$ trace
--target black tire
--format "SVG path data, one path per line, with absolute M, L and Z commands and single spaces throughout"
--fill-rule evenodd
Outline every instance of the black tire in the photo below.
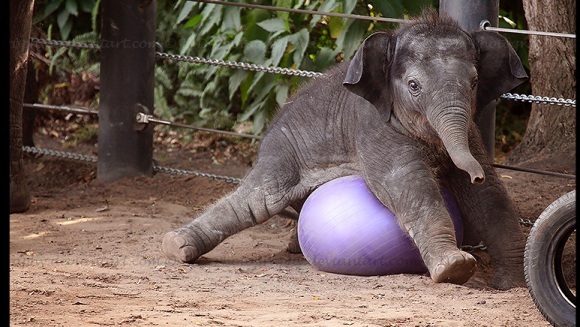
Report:
M 528 237 L 525 250 L 524 263 L 525 278 L 529 292 L 536 306 L 545 318 L 554 326 L 576 326 L 576 292 L 571 290 L 565 278 L 562 263 L 562 257 L 566 243 L 575 230 L 576 215 L 575 198 L 575 190 L 560 197 L 545 209 L 534 224 Z

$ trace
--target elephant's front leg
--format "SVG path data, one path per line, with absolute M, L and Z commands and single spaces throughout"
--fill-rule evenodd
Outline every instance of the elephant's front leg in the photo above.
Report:
M 438 283 L 443 282 L 462 284 L 471 278 L 475 271 L 476 261 L 474 257 L 468 253 L 458 249 L 452 219 L 446 207 L 437 182 L 429 169 L 417 154 L 415 158 L 407 160 L 403 158 L 391 162 L 392 167 L 389 172 L 367 170 L 368 173 L 365 178 L 371 189 L 379 199 L 395 214 L 403 230 L 407 232 L 418 248 L 422 258 L 433 280 Z
M 479 136 L 477 129 L 473 127 L 470 130 L 470 142 L 471 151 L 484 170 L 486 175 L 484 184 L 472 184 L 468 182 L 466 174 L 458 169 L 451 170 L 446 181 L 450 190 L 454 196 L 462 217 L 464 226 L 464 244 L 476 245 L 483 242 L 490 257 L 493 274 L 491 282 L 492 286 L 499 289 L 508 289 L 514 287 L 525 287 L 525 281 L 523 269 L 523 260 L 526 237 L 519 223 L 520 216 L 514 204 L 496 172 Z
M 183 226 L 166 234 L 163 239 L 162 250 L 168 258 L 181 262 L 192 263 L 202 255 L 210 251 L 228 237 L 240 231 L 255 225 L 262 223 L 274 215 L 282 211 L 293 200 L 292 196 L 296 194 L 297 186 L 283 182 L 288 180 L 279 175 L 274 175 L 271 171 L 260 169 L 258 165 L 249 174 L 236 191 L 223 198 L 203 212 L 200 216 Z
M 523 270 L 523 262 L 525 243 L 525 235 L 519 223 L 519 215 L 506 190 L 493 169 L 490 165 L 484 165 L 486 176 L 486 182 L 481 185 L 476 185 L 460 182 L 462 178 L 458 176 L 449 179 L 449 187 L 454 195 L 462 216 L 464 227 L 464 244 L 476 245 L 482 242 L 486 247 L 491 260 L 492 276 L 491 285 L 499 289 L 508 289 L 514 287 L 525 287 L 525 282 Z M 462 175 L 458 170 L 455 175 Z

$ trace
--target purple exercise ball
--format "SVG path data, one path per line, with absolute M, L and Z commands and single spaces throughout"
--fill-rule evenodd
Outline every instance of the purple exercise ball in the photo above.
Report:
M 368 188 L 363 178 L 358 176 L 345 176 L 331 181 L 322 185 L 307 198 L 300 213 L 298 224 L 298 238 L 301 249 L 307 261 L 318 270 L 332 273 L 365 276 L 371 276 L 397 274 L 426 274 L 427 269 L 414 243 L 400 227 L 394 214 L 380 202 Z M 442 194 L 453 221 L 458 246 L 462 244 L 463 226 L 458 209 L 451 194 L 443 188 Z

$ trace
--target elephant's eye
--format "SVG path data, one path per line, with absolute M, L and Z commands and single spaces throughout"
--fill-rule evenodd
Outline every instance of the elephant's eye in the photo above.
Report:
M 471 88 L 474 89 L 476 88 L 478 83 L 478 79 L 476 78 L 474 78 L 471 85 Z
M 409 91 L 410 89 L 411 94 L 415 95 L 419 95 L 418 94 L 421 89 L 420 85 L 414 80 L 410 80 L 408 83 Z

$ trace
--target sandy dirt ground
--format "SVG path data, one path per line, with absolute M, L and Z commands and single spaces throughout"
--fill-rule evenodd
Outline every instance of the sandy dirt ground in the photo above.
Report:
M 526 287 L 497 291 L 486 284 L 485 251 L 475 251 L 474 255 L 480 259 L 476 275 L 464 285 L 436 284 L 426 275 L 399 275 L 366 277 L 350 276 L 321 272 L 310 265 L 301 254 L 289 254 L 286 247 L 295 224 L 287 218 L 278 216 L 229 238 L 194 264 L 183 264 L 165 259 L 160 249 L 162 237 L 167 232 L 192 219 L 202 209 L 234 189 L 235 185 L 207 178 L 159 173 L 152 177 L 138 177 L 105 184 L 96 179 L 96 164 L 44 155 L 27 155 L 25 160 L 33 199 L 30 211 L 10 215 L 10 325 L 16 326 L 369 326 L 549 326 L 535 306 Z M 220 139 L 200 139 L 188 146 L 172 141 L 169 134 L 156 138 L 155 158 L 164 166 L 241 178 L 250 169 L 256 147 Z M 507 170 L 499 170 L 523 218 L 533 220 L 555 199 L 577 186 L 572 180 Z M 53 132 L 44 130 L 36 138 L 37 146 L 76 153 L 95 155 L 96 147 L 89 145 L 70 147 Z M 536 169 L 555 168 L 575 175 L 575 159 L 567 158 L 573 165 L 562 168 L 564 160 L 554 162 L 538 161 L 527 165 Z

